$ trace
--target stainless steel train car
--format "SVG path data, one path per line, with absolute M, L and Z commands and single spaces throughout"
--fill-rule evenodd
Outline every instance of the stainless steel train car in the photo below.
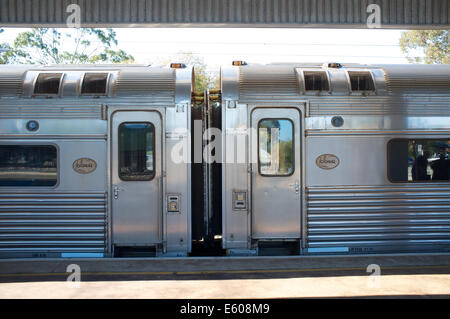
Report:
M 0 258 L 23 257 L 107 257 L 217 255 L 263 255 L 352 254 L 450 251 L 450 66 L 403 65 L 299 64 L 247 65 L 243 60 L 221 70 L 221 90 L 193 92 L 194 70 L 179 63 L 164 67 L 109 65 L 86 66 L 0 66 Z
M 360 65 L 332 63 L 323 64 L 289 64 L 255 65 L 238 62 L 221 70 L 222 96 L 221 120 L 217 126 L 222 127 L 221 172 L 215 176 L 220 182 L 222 201 L 222 245 L 230 255 L 299 254 L 331 254 L 450 251 L 450 65 Z
M 176 64 L 171 67 L 123 66 L 114 65 L 96 66 L 0 66 L 0 257 L 93 257 L 154 255 L 175 256 L 186 256 L 191 250 L 191 169 L 189 161 L 177 160 L 173 153 L 186 157 L 190 151 L 189 132 L 191 125 L 191 98 L 193 78 L 193 69 Z M 186 147 L 180 153 L 180 142 Z

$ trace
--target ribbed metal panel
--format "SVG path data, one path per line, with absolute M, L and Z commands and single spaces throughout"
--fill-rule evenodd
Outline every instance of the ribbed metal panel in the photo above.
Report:
M 416 186 L 371 187 L 311 187 L 307 189 L 307 244 L 308 248 L 339 247 L 349 247 L 351 252 L 418 251 L 435 249 L 439 246 L 443 249 L 450 249 L 450 185 Z
M 447 93 L 447 96 L 450 96 L 450 73 L 448 69 L 444 67 L 434 66 L 432 72 L 425 73 L 422 69 L 416 66 L 412 66 L 409 69 L 405 68 L 394 67 L 392 71 L 386 74 L 386 82 L 388 87 L 393 94 L 406 94 L 411 93 L 415 94 L 436 93 Z M 411 76 L 411 72 L 416 72 L 417 76 Z
M 239 89 L 239 100 L 244 101 L 252 101 L 264 99 L 285 99 L 291 97 L 298 97 L 299 93 L 297 80 L 294 67 L 288 66 L 272 67 L 260 66 L 248 66 L 240 68 Z
M 376 4 L 380 5 L 382 28 L 448 28 L 449 0 L 295 0 L 106 0 L 0 0 L 0 21 L 3 26 L 43 26 L 56 25 L 65 26 L 65 22 L 68 17 L 67 6 L 71 4 L 79 4 L 81 9 L 81 22 L 83 26 L 137 26 L 141 25 L 156 26 L 164 26 L 170 24 L 181 24 L 185 26 L 211 26 L 215 27 L 244 26 L 342 27 L 366 27 L 368 4 Z
M 168 92 L 160 93 L 152 96 L 149 91 L 146 95 L 138 99 L 133 96 L 125 96 L 125 93 L 120 94 L 120 99 L 115 98 L 103 99 L 94 103 L 90 100 L 67 98 L 58 98 L 42 100 L 43 99 L 25 99 L 21 98 L 11 99 L 0 99 L 0 119 L 13 118 L 32 118 L 65 119 L 102 119 L 102 108 L 101 104 L 105 105 L 112 104 L 123 107 L 136 106 L 168 105 L 174 103 L 174 92 Z
M 90 103 L 83 106 L 81 101 L 71 101 L 71 105 L 66 106 L 62 106 L 62 104 L 69 104 L 68 101 L 61 102 L 56 106 L 46 105 L 44 107 L 36 101 L 15 100 L 8 104 L 9 101 L 0 101 L 0 118 L 4 119 L 7 118 L 59 118 L 96 119 L 101 119 L 101 105 L 94 106 Z
M 153 70 L 149 71 L 148 68 L 134 68 L 125 71 L 121 71 L 115 85 L 115 96 L 120 97 L 147 96 L 150 98 L 155 98 L 159 101 L 165 101 L 174 103 L 175 99 L 175 71 L 172 69 Z
M 422 116 L 450 116 L 450 90 L 448 95 L 441 95 L 437 96 L 429 95 L 416 95 L 405 97 L 401 96 L 371 96 L 367 97 L 355 96 L 337 96 L 309 97 L 310 105 L 310 116 L 341 115 L 399 115 Z
M 1 193 L 0 198 L 0 256 L 55 253 L 81 252 L 86 253 L 104 253 L 106 244 L 106 199 L 104 193 L 78 194 L 69 193 L 59 194 L 51 193 L 27 194 Z
M 23 83 L 23 76 L 24 72 L 20 69 L 12 70 L 4 70 L 4 68 L 0 74 L 0 96 L 9 97 L 16 97 L 22 95 Z

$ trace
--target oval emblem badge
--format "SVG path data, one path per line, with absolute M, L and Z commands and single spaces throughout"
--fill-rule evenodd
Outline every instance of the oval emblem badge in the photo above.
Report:
M 336 168 L 339 164 L 339 158 L 336 156 L 332 154 L 323 154 L 319 156 L 318 156 L 316 160 L 316 164 L 319 168 L 324 169 L 332 169 Z
M 77 173 L 84 174 L 88 174 L 96 170 L 97 166 L 97 164 L 93 159 L 87 158 L 82 158 L 75 160 L 73 163 L 73 168 Z

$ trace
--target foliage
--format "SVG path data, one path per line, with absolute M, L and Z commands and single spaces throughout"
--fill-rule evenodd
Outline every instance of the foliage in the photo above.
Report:
M 12 46 L 7 44 L 0 45 L 6 50 L 0 56 L 0 63 L 39 64 L 45 65 L 50 64 L 70 64 L 93 63 L 134 63 L 134 57 L 121 50 L 116 48 L 118 43 L 115 31 L 111 29 L 102 29 L 88 28 L 70 29 L 63 31 L 53 28 L 35 28 L 30 31 L 19 33 Z
M 403 52 L 411 63 L 422 63 L 424 62 L 428 64 L 450 64 L 449 34 L 450 30 L 413 30 L 411 31 L 403 32 L 400 39 L 400 46 Z
M 9 44 L 5 43 L 0 43 L 0 64 L 7 64 L 10 59 L 11 46 Z M 0 34 L 3 33 L 4 29 L 0 29 Z
M 180 52 L 169 60 L 164 60 L 163 63 L 168 64 L 172 62 L 178 62 L 183 63 L 187 65 L 193 66 L 195 70 L 195 91 L 201 92 L 207 89 L 219 88 L 219 78 L 213 74 L 208 73 L 206 64 L 203 57 L 195 55 L 191 52 Z

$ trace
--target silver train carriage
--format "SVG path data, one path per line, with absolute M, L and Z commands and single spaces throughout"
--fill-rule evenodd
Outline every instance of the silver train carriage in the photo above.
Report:
M 154 255 L 185 256 L 191 251 L 191 169 L 189 161 L 180 160 L 171 155 L 182 142 L 187 146 L 182 152 L 190 153 L 188 137 L 191 124 L 191 101 L 193 70 L 179 65 L 172 68 L 156 67 L 106 65 L 102 66 L 1 66 L 0 71 L 0 257 L 94 257 Z
M 229 255 L 276 254 L 331 254 L 450 251 L 450 65 L 412 65 L 294 64 L 248 65 L 238 62 L 221 70 L 222 92 L 220 118 L 215 125 L 222 129 L 221 168 L 214 177 L 222 198 L 221 207 L 215 207 L 215 215 L 222 214 L 222 245 Z
M 450 114 L 450 66 L 303 64 L 248 65 L 238 61 L 231 67 L 221 69 L 221 91 L 193 92 L 193 69 L 174 63 L 171 68 L 134 66 L 4 66 L 0 68 L 0 257 L 65 257 L 188 256 L 199 243 L 205 254 L 249 255 L 327 254 L 450 251 L 450 185 L 449 180 Z

